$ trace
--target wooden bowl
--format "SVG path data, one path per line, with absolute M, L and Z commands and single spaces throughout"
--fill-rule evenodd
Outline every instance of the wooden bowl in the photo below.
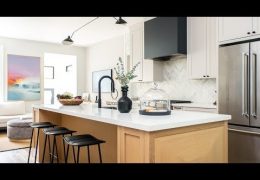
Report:
M 64 105 L 79 105 L 85 100 L 81 99 L 58 99 L 61 104 Z

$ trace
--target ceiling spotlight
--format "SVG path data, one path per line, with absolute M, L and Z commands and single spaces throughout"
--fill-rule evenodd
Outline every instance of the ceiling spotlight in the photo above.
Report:
M 73 41 L 69 35 L 67 38 L 62 41 L 62 44 L 65 45 L 69 45 L 73 44 Z
M 117 24 L 126 24 L 127 22 L 123 19 L 121 18 L 123 17 L 119 17 L 119 19 L 114 18 L 117 20 L 116 23 Z

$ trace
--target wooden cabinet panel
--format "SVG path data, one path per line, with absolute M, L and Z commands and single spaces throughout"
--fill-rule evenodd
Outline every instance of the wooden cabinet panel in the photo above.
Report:
M 149 162 L 149 136 L 148 132 L 141 131 L 122 127 L 118 127 L 118 162 L 123 163 L 142 163 Z
M 166 163 L 178 162 L 179 163 L 188 163 L 186 162 L 193 163 L 220 163 L 227 162 L 226 151 L 223 151 L 223 147 L 227 146 L 226 145 L 225 136 L 225 127 L 217 127 L 213 128 L 195 131 L 177 134 L 163 137 L 155 138 L 155 162 Z

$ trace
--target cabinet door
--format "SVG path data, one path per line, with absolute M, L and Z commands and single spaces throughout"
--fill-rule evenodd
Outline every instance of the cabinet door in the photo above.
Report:
M 260 17 L 253 17 L 253 27 L 252 34 L 255 35 L 259 35 L 260 33 Z
M 207 77 L 210 78 L 215 78 L 217 77 L 218 69 L 218 36 L 217 21 L 217 17 L 207 17 Z
M 138 76 L 133 80 L 136 81 L 142 81 L 143 79 L 143 29 L 141 25 L 131 30 L 131 39 L 132 49 L 131 53 L 132 55 L 132 68 L 137 62 L 141 62 L 140 63 L 136 69 L 135 74 Z
M 241 38 L 249 36 L 253 35 L 252 34 L 252 30 L 253 18 L 251 17 L 220 17 L 219 20 L 219 35 L 220 39 L 218 40 L 223 41 L 228 40 Z
M 188 52 L 187 56 L 188 64 L 188 72 L 190 77 L 195 79 L 197 78 L 201 78 L 205 77 L 207 73 L 206 70 L 207 65 L 206 67 L 207 52 L 206 54 L 207 48 L 207 43 L 206 34 L 207 26 L 206 17 L 189 17 L 187 26 L 188 28 L 188 35 L 187 33 L 188 39 Z

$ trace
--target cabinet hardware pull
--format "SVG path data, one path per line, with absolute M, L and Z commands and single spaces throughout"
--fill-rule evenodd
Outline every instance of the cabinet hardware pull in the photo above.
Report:
M 247 34 L 250 34 L 250 32 L 247 32 Z
M 256 33 L 254 30 L 252 33 Z
M 203 77 L 206 77 L 204 74 Z
M 208 74 L 207 77 L 210 77 Z

